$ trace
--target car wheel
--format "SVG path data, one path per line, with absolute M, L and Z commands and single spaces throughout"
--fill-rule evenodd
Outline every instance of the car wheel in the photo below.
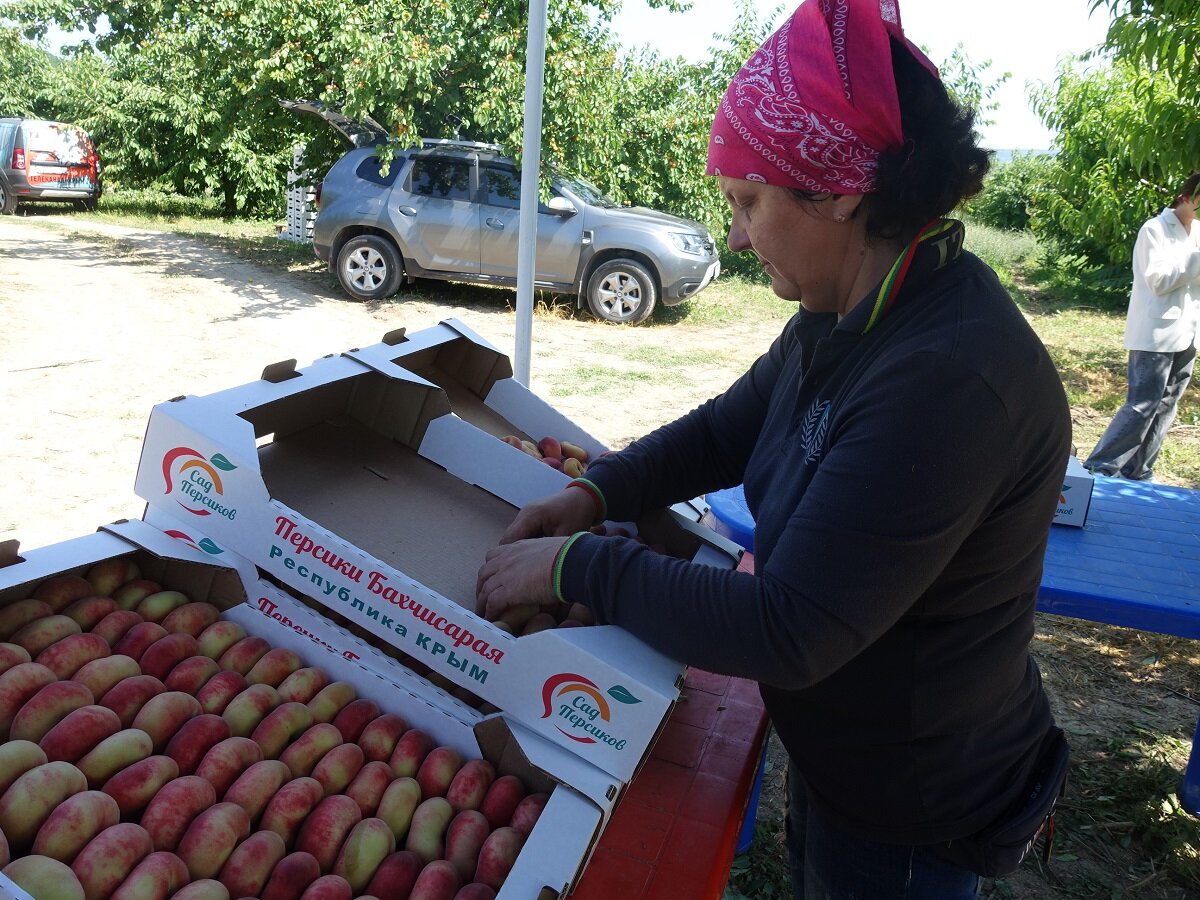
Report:
M 98 198 L 88 198 L 81 201 L 83 209 L 88 212 L 95 212 L 98 206 Z
M 0 215 L 10 215 L 15 212 L 17 203 L 15 195 L 11 193 L 7 185 L 0 181 Z
M 615 259 L 602 264 L 594 270 L 588 282 L 586 296 L 589 307 L 597 317 L 619 324 L 637 324 L 647 319 L 653 311 L 656 301 L 656 288 L 654 279 L 645 266 L 631 259 Z
M 365 301 L 382 299 L 392 295 L 398 290 L 403 271 L 403 263 L 399 252 L 389 240 L 377 235 L 361 235 L 348 240 L 339 251 L 336 270 L 339 282 L 345 291 L 355 299 Z

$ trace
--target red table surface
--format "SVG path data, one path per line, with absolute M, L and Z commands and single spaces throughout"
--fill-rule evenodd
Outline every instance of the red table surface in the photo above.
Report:
M 689 669 L 681 695 L 647 761 L 619 803 L 571 900 L 705 900 L 723 895 L 767 733 L 767 717 L 755 682 Z M 753 564 L 746 558 L 742 568 Z

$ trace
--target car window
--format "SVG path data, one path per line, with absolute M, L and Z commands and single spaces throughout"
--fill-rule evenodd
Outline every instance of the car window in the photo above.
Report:
M 47 122 L 30 123 L 26 122 L 26 149 L 33 162 L 81 164 L 86 161 L 91 152 L 90 142 L 85 132 L 76 127 Z
M 414 160 L 409 191 L 413 193 L 439 199 L 468 201 L 472 200 L 470 183 L 470 164 L 459 160 L 432 158 L 419 158 Z
M 378 156 L 369 156 L 361 162 L 356 170 L 356 176 L 363 180 L 384 186 L 391 186 L 395 181 L 404 161 L 401 157 L 393 158 L 386 175 L 380 175 L 381 163 Z
M 493 206 L 511 209 L 520 209 L 520 174 L 514 170 L 489 166 L 481 169 L 482 186 L 486 203 Z M 539 203 L 539 212 L 546 213 L 551 212 L 545 203 Z

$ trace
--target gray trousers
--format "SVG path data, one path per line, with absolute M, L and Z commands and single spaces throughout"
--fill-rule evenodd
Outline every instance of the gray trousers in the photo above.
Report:
M 1084 466 L 1099 475 L 1118 475 L 1135 480 L 1143 480 L 1151 476 L 1153 467 L 1169 429 L 1175 417 L 1178 404 L 1191 379 L 1197 351 L 1195 345 L 1178 352 L 1129 351 L 1127 401 L 1112 420 Z

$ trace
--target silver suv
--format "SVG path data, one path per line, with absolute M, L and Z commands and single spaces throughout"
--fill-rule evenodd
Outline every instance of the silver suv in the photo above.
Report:
M 321 115 L 355 144 L 328 172 L 318 192 L 318 213 L 313 230 L 314 252 L 334 270 L 344 290 L 355 299 L 374 300 L 392 295 L 403 279 L 431 278 L 508 286 L 516 284 L 520 175 L 515 165 L 493 145 L 470 142 L 425 140 L 419 148 L 395 149 L 385 168 L 377 151 L 389 138 L 376 122 L 354 122 L 315 103 L 288 101 L 287 107 Z M 658 302 L 673 306 L 703 289 L 720 273 L 719 257 L 712 237 L 699 223 L 646 208 L 620 206 L 583 179 L 556 173 L 547 202 L 539 204 L 536 287 L 575 295 L 598 317 L 615 323 L 639 323 L 649 316 Z

